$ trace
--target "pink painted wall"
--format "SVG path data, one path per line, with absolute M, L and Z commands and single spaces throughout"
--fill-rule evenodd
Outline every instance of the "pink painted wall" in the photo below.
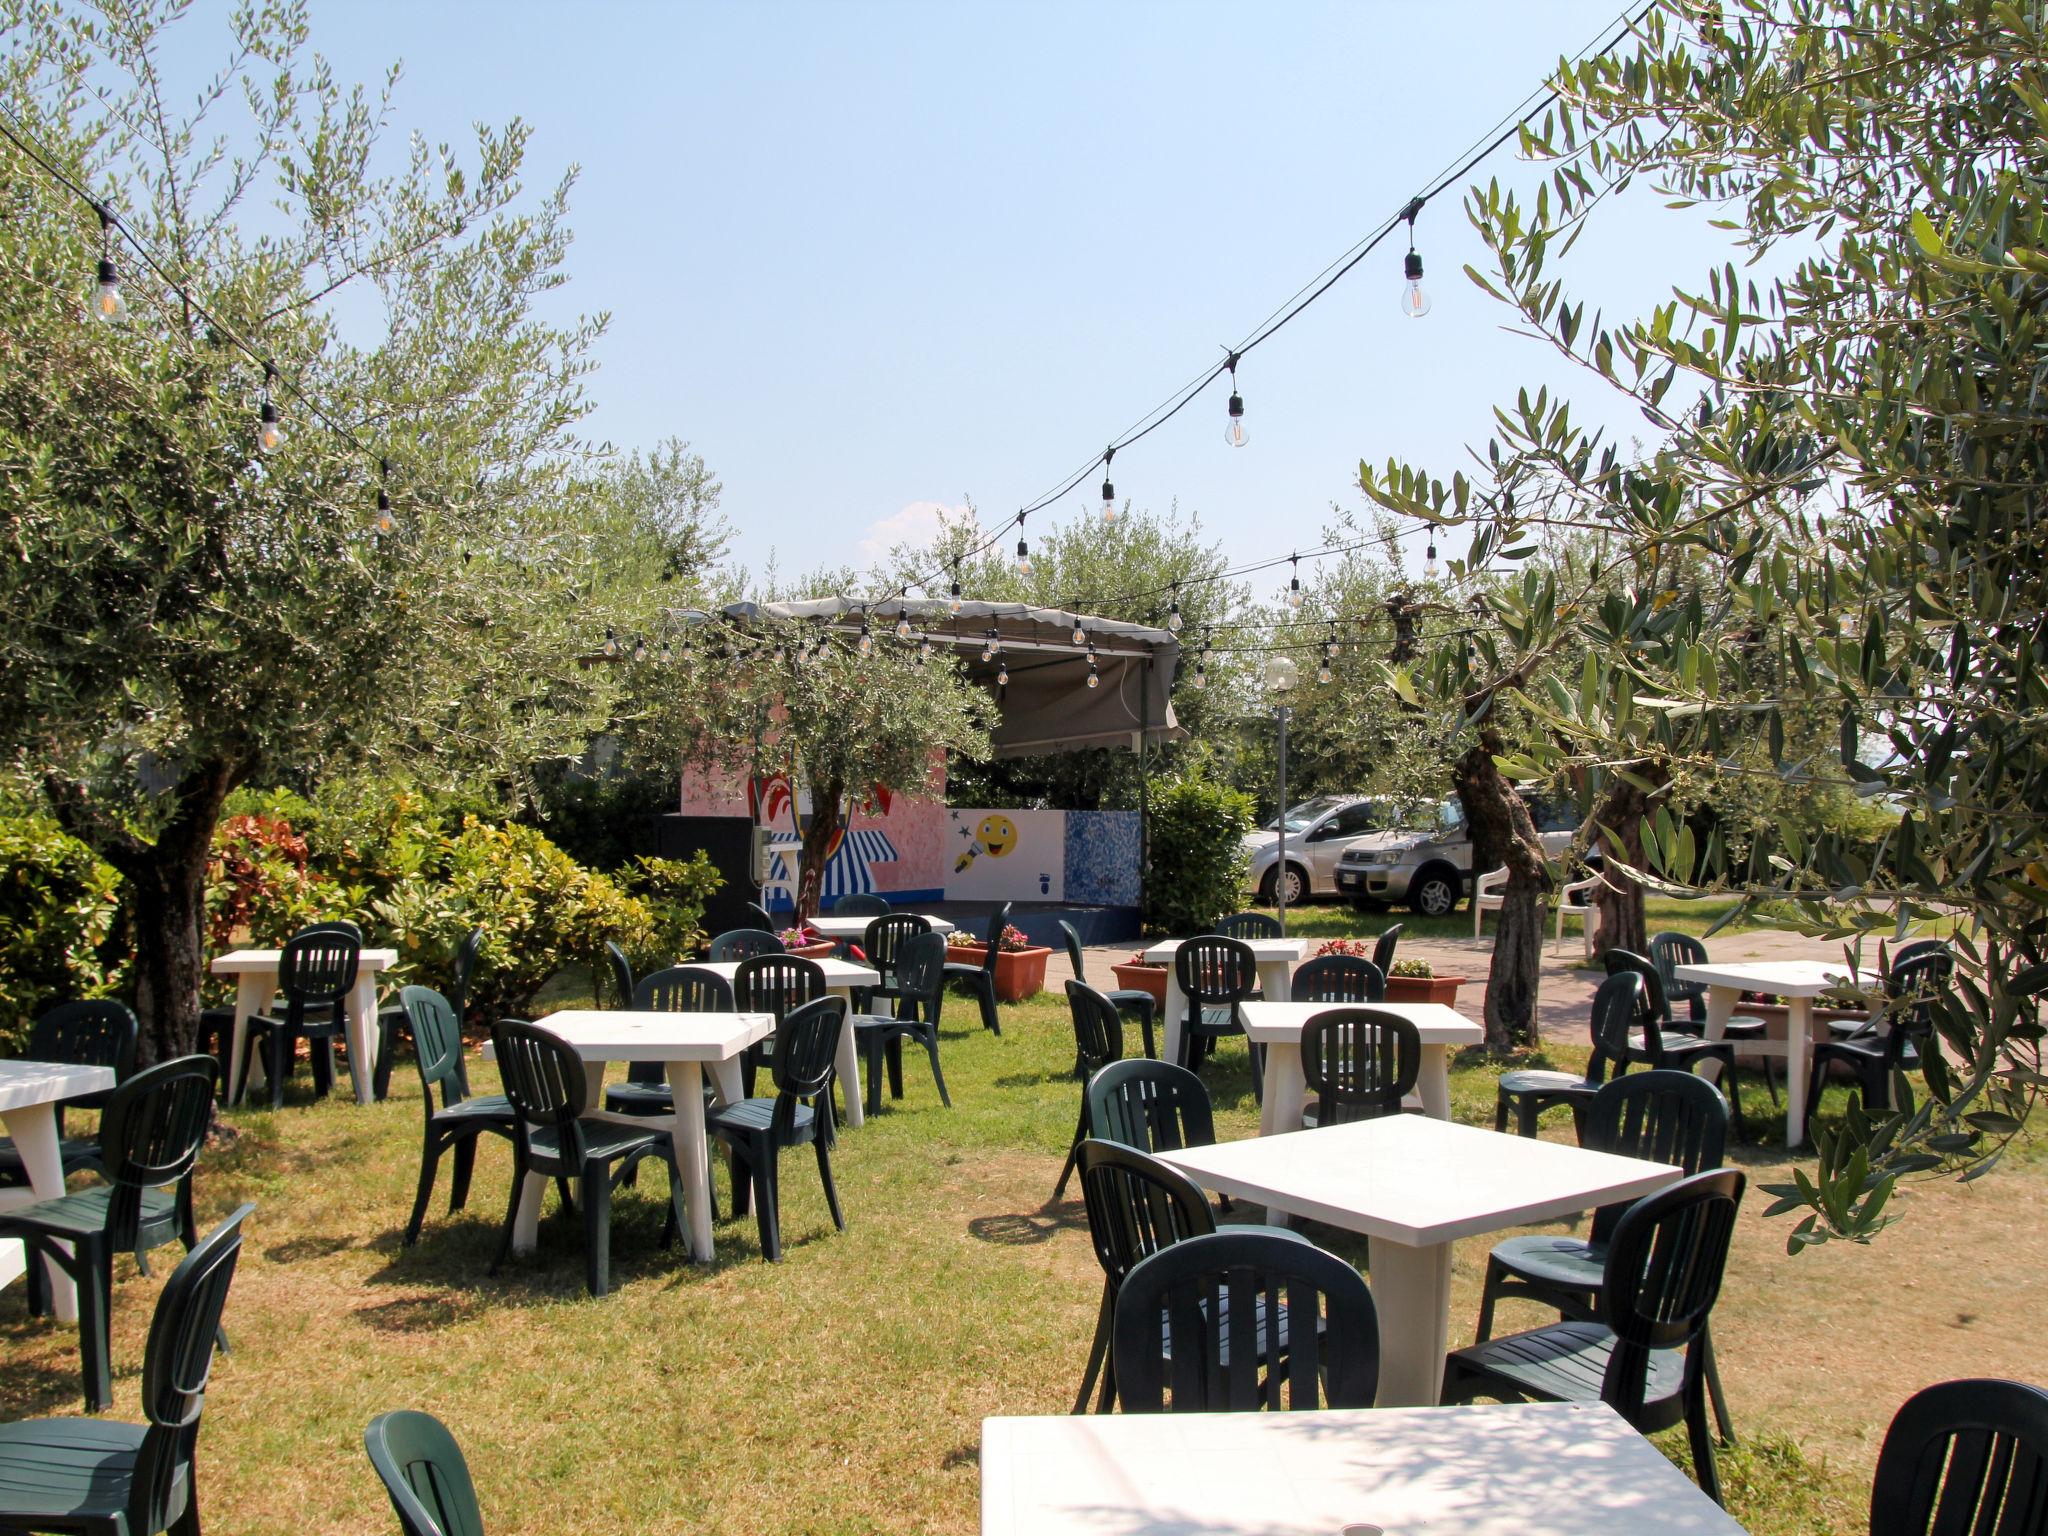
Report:
M 946 885 L 944 858 L 947 826 L 942 755 L 935 755 L 932 776 L 924 795 L 894 794 L 887 812 L 856 807 L 849 830 L 878 829 L 885 833 L 899 855 L 893 863 L 874 863 L 869 869 L 878 890 L 940 893 Z M 690 765 L 682 772 L 681 814 L 728 816 L 748 814 L 744 775 Z M 786 809 L 776 818 L 776 831 L 794 830 Z M 808 814 L 808 794 L 802 796 L 801 809 Z

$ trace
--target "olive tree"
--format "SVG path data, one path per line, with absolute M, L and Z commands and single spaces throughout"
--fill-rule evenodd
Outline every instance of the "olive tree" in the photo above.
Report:
M 0 103 L 43 155 L 147 246 L 176 286 L 120 248 L 127 323 L 100 325 L 87 311 L 102 232 L 95 214 L 14 146 L 0 149 L 11 205 L 0 227 L 0 568 L 0 735 L 9 769 L 120 874 L 146 1059 L 190 1049 L 196 1025 L 204 870 L 216 821 L 231 790 L 263 775 L 403 760 L 422 776 L 506 767 L 577 746 L 609 680 L 570 665 L 587 549 L 559 501 L 598 320 L 561 328 L 536 317 L 535 302 L 561 280 L 568 178 L 535 195 L 522 182 L 526 128 L 480 129 L 468 155 L 418 141 L 386 147 L 397 70 L 375 91 L 344 88 L 308 49 L 302 4 L 238 9 L 225 19 L 221 66 L 193 100 L 165 74 L 166 32 L 211 25 L 162 0 L 0 0 Z M 257 441 L 265 385 L 285 435 L 270 452 Z
M 1406 464 L 1361 470 L 1365 489 L 1392 510 L 1472 527 L 1471 569 L 1527 557 L 1538 520 L 1595 532 L 1625 579 L 1605 590 L 1525 572 L 1516 596 L 1490 595 L 1507 642 L 1474 671 L 1445 655 L 1416 675 L 1472 706 L 1516 692 L 1579 764 L 1626 764 L 1650 755 L 1706 780 L 1779 786 L 1815 775 L 1796 722 L 1828 717 L 1832 767 L 1900 816 L 1875 849 L 1788 818 L 1756 830 L 1739 858 L 1662 811 L 1638 823 L 1644 878 L 1796 904 L 1811 932 L 1837 937 L 1869 967 L 1871 940 L 1953 924 L 1960 969 L 1917 1090 L 1822 1133 L 1820 1167 L 1777 1189 L 1779 1211 L 1802 1211 L 1793 1246 L 1881 1230 L 1899 1176 L 1940 1171 L 1975 1177 L 1992 1167 L 2039 1087 L 2037 999 L 2048 977 L 2048 534 L 2042 515 L 2048 432 L 2040 407 L 2048 313 L 2048 20 L 2038 8 L 1974 0 L 1666 0 L 1643 15 L 1628 46 L 1560 68 L 1557 110 L 1522 136 L 1548 174 L 1533 200 L 1493 184 L 1472 190 L 1466 205 L 1491 254 L 1475 279 L 1590 383 L 1639 411 L 1657 435 L 1647 453 L 1620 455 L 1562 395 L 1528 389 L 1503 406 L 1479 476 L 1439 479 Z M 1633 185 L 1713 214 L 1750 263 L 1675 274 L 1670 298 L 1644 317 L 1614 319 L 1566 285 L 1567 255 L 1585 221 Z M 1527 668 L 1564 655 L 1581 659 L 1577 686 L 1523 690 Z M 1654 572 L 1671 549 L 1683 549 L 1704 576 L 1688 593 L 1658 586 Z

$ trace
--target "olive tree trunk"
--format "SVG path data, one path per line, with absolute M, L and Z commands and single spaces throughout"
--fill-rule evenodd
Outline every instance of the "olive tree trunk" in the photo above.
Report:
M 1648 939 L 1644 889 L 1639 881 L 1619 867 L 1643 868 L 1644 856 L 1641 828 L 1652 798 L 1670 784 L 1668 768 L 1662 761 L 1647 760 L 1627 765 L 1628 773 L 1611 772 L 1605 795 L 1594 814 L 1597 841 L 1604 855 L 1601 884 L 1592 891 L 1593 953 L 1596 959 L 1617 948 L 1647 954 Z
M 133 951 L 131 970 L 132 1003 L 140 1026 L 138 1064 L 145 1065 L 191 1053 L 195 1048 L 204 962 L 201 933 L 207 872 L 214 832 L 228 794 L 245 774 L 235 764 L 211 760 L 188 769 L 171 792 L 177 807 L 153 841 L 145 841 L 94 805 L 83 786 L 60 778 L 45 779 L 46 795 L 61 826 L 88 845 L 122 875 L 122 923 Z
M 1488 728 L 1454 766 L 1453 784 L 1464 811 L 1472 842 L 1474 875 L 1504 866 L 1508 870 L 1490 968 L 1484 1011 L 1486 1045 L 1498 1053 L 1537 1043 L 1536 1009 L 1539 987 L 1546 898 L 1551 882 L 1537 835 L 1525 804 L 1494 761 L 1504 747 L 1497 733 Z
M 804 831 L 799 853 L 800 865 L 795 901 L 797 922 L 802 923 L 817 915 L 821 904 L 824 875 L 834 833 L 839 825 L 846 787 L 841 779 L 811 781 L 812 816 Z

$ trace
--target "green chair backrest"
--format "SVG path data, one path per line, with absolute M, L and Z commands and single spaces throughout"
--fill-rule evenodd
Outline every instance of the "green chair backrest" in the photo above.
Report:
M 134 1071 L 139 1028 L 135 1015 L 123 1004 L 107 998 L 64 1002 L 41 1015 L 31 1024 L 25 1056 L 28 1060 L 113 1068 L 117 1085 Z M 85 1108 L 103 1107 L 112 1089 L 72 1097 L 65 1102 Z
M 130 1532 L 159 1532 L 175 1528 L 194 1497 L 192 1454 L 225 1304 L 242 1245 L 241 1225 L 255 1208 L 245 1202 L 196 1245 L 172 1272 L 155 1307 L 145 1351 L 141 1398 L 149 1423 L 137 1458 L 127 1514 Z
M 1213 1108 L 1206 1086 L 1193 1072 L 1176 1064 L 1139 1057 L 1114 1062 L 1096 1072 L 1087 1087 L 1091 1135 L 1151 1153 L 1215 1144 Z
M 888 915 L 891 911 L 891 905 L 886 898 L 874 893 L 854 893 L 839 898 L 832 909 L 833 915 L 843 917 Z
M 1210 928 L 1212 933 L 1244 940 L 1284 937 L 1284 932 L 1277 918 L 1258 911 L 1242 911 L 1221 918 Z
M 895 955 L 894 978 L 900 1001 L 917 1005 L 924 1022 L 938 1023 L 944 994 L 946 943 L 945 936 L 928 930 L 911 936 L 900 945 Z
M 493 1025 L 493 1045 L 505 1093 L 516 1110 L 515 1129 L 523 1157 L 528 1155 L 529 1127 L 552 1128 L 558 1132 L 563 1161 L 571 1167 L 580 1166 L 586 1154 L 580 1119 L 588 1107 L 588 1080 L 580 1056 L 555 1033 L 529 1022 L 507 1019 Z
M 112 1192 L 107 1208 L 107 1230 L 113 1251 L 133 1251 L 138 1236 L 143 1191 L 171 1187 L 190 1174 L 209 1129 L 220 1068 L 216 1060 L 207 1054 L 175 1058 L 138 1071 L 110 1094 L 101 1119 L 101 1161 Z
M 449 1000 L 430 988 L 409 984 L 400 990 L 400 1003 L 406 1015 L 415 1045 L 416 1064 L 422 1083 L 425 1112 L 430 1120 L 435 1112 L 435 1087 L 441 1089 L 441 1107 L 447 1108 L 469 1097 L 461 1062 L 461 1039 L 456 1009 Z
M 605 947 L 616 993 L 616 1000 L 613 1006 L 622 1009 L 630 1008 L 635 992 L 635 979 L 631 963 L 622 948 L 614 941 L 607 941 Z
M 1074 980 L 1085 982 L 1085 963 L 1083 946 L 1077 931 L 1069 921 L 1061 919 L 1058 923 L 1069 960 Z
M 280 952 L 277 987 L 286 999 L 286 1024 L 297 1029 L 305 1022 L 308 1009 L 322 1004 L 332 1009 L 334 1018 L 342 1017 L 357 981 L 362 943 L 353 923 L 318 924 L 292 936 Z
M 452 1435 L 439 1420 L 424 1412 L 401 1410 L 380 1415 L 367 1426 L 363 1440 L 368 1457 L 386 1489 L 405 1536 L 483 1536 L 482 1516 L 465 1458 Z
M 1116 1006 L 1103 994 L 1079 980 L 1070 980 L 1064 985 L 1075 1033 L 1077 1060 L 1084 1080 L 1102 1068 L 1123 1058 L 1123 1019 Z
M 787 953 L 786 948 L 777 934 L 769 930 L 735 929 L 716 936 L 710 943 L 708 957 L 713 963 L 741 961 L 760 956 Z

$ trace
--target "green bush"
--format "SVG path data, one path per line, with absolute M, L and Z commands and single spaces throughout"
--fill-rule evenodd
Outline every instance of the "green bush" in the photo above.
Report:
M 725 882 L 704 850 L 698 849 L 686 861 L 640 856 L 620 877 L 649 910 L 652 927 L 650 949 L 635 957 L 646 960 L 648 970 L 680 963 L 698 954 L 706 939 L 702 921 L 705 903 Z
M 80 842 L 63 833 L 49 818 L 32 815 L 0 815 L 0 857 L 8 871 L 0 883 L 0 1046 L 10 1055 L 20 1052 L 30 1020 L 57 1002 L 78 997 L 112 995 L 122 982 L 109 942 L 117 910 L 118 875 Z
M 555 843 L 585 865 L 609 873 L 620 871 L 652 843 L 654 818 L 677 809 L 677 789 L 674 777 L 605 772 L 591 773 L 568 765 L 557 765 L 534 774 L 536 802 L 520 819 L 545 831 Z
M 645 954 L 655 941 L 655 918 L 648 905 L 608 877 L 582 867 L 537 830 L 517 823 L 492 825 L 467 816 L 458 832 L 442 840 L 434 867 L 400 878 L 372 908 L 379 929 L 391 935 L 400 951 L 399 981 L 420 977 L 436 985 L 448 972 L 456 948 L 471 929 L 481 927 L 487 935 L 468 996 L 473 1017 L 525 1016 L 538 992 L 557 971 L 570 964 L 601 965 L 606 941 L 616 942 L 630 954 Z
M 1152 932 L 1179 936 L 1200 932 L 1237 907 L 1248 876 L 1248 858 L 1243 839 L 1253 828 L 1253 805 L 1249 796 L 1191 772 L 1155 782 L 1148 791 L 1149 854 L 1145 875 L 1145 921 Z
M 361 908 L 353 893 L 319 877 L 311 870 L 307 840 L 286 820 L 265 813 L 227 816 L 216 826 L 207 876 L 208 945 L 215 954 L 238 946 L 275 947 L 309 923 L 330 918 L 353 917 Z

